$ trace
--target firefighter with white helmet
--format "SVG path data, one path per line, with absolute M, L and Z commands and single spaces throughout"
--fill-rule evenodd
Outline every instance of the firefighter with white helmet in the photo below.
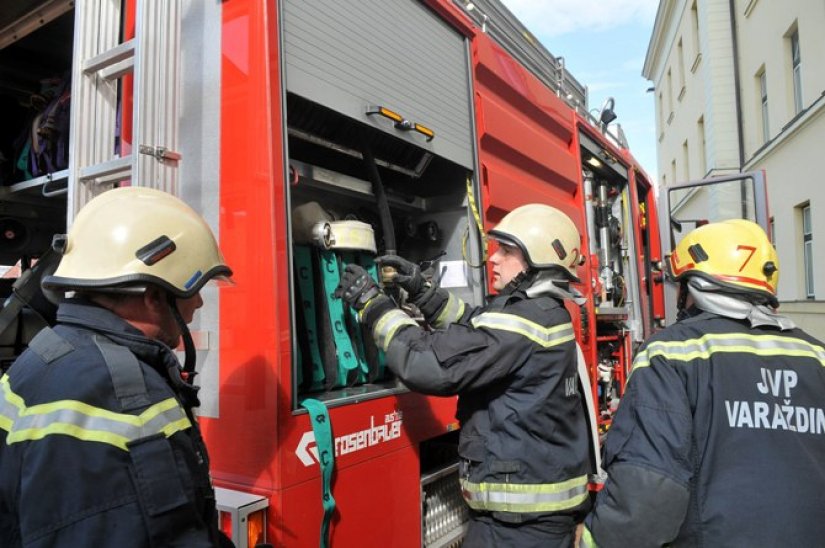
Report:
M 208 281 L 231 276 L 208 224 L 184 202 L 166 193 L 146 188 L 126 187 L 104 192 L 81 209 L 67 236 L 55 238 L 55 247 L 63 256 L 55 273 L 43 279 L 45 289 L 74 292 L 59 304 L 56 327 L 43 329 L 0 381 L 0 535 L 3 546 L 224 546 L 232 544 L 219 532 L 207 452 L 191 409 L 198 404 L 196 387 L 191 384 L 194 369 L 192 341 L 187 326 L 203 302 L 199 292 Z M 183 338 L 187 364 L 182 369 L 173 351 Z
M 680 320 L 646 341 L 634 361 L 632 374 L 606 441 L 605 466 L 609 478 L 585 524 L 581 546 L 617 547 L 636 546 L 820 546 L 825 536 L 821 499 L 825 486 L 825 405 L 825 350 L 822 343 L 795 327 L 789 319 L 776 313 L 779 266 L 775 250 L 759 225 L 740 219 L 704 225 L 686 235 L 669 258 L 669 276 L 680 284 Z
M 462 425 L 459 445 L 462 491 L 472 513 L 464 546 L 572 547 L 575 527 L 588 508 L 589 439 L 583 403 L 578 381 L 575 332 L 562 300 L 575 297 L 568 283 L 578 280 L 575 270 L 580 263 L 581 237 L 569 216 L 548 205 L 532 204 L 513 209 L 489 234 L 500 244 L 490 259 L 496 296 L 488 305 L 473 309 L 422 275 L 420 267 L 398 256 L 378 257 L 382 268 L 391 267 L 397 272 L 395 282 L 406 290 L 433 330 L 424 330 L 382 293 L 368 274 L 357 265 L 346 266 L 337 294 L 359 311 L 359 316 L 373 334 L 378 346 L 385 351 L 388 366 L 410 389 L 433 395 L 459 395 L 457 417 Z

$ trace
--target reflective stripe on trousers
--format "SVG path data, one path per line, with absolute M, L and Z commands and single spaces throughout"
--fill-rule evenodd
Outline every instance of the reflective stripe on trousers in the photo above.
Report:
M 587 475 L 582 476 L 562 482 L 550 484 L 477 483 L 461 478 L 462 493 L 466 502 L 472 509 L 497 512 L 540 513 L 561 511 L 574 508 L 586 501 L 588 497 L 587 484 Z

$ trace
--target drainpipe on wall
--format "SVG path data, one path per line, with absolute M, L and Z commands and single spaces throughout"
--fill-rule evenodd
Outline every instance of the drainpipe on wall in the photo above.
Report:
M 739 167 L 740 172 L 744 166 L 745 161 L 742 108 L 741 101 L 741 88 L 739 64 L 738 41 L 736 23 L 735 0 L 729 0 L 733 61 L 734 85 L 737 121 L 737 129 L 739 160 Z
M 734 88 L 736 108 L 737 131 L 739 162 L 739 170 L 741 174 L 744 167 L 745 159 L 743 127 L 743 120 L 741 100 L 741 86 L 739 66 L 738 39 L 737 35 L 736 18 L 735 0 L 729 0 L 729 6 L 731 30 L 734 80 Z M 742 187 L 742 217 L 747 219 L 747 206 L 746 204 L 747 192 L 744 181 Z

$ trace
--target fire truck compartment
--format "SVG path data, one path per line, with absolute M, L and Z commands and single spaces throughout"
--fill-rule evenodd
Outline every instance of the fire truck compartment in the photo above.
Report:
M 287 106 L 289 163 L 288 186 L 292 233 L 294 332 L 298 335 L 294 355 L 295 401 L 307 394 L 333 401 L 358 400 L 401 388 L 392 378 L 370 335 L 360 326 L 354 312 L 332 295 L 346 263 L 357 262 L 378 278 L 374 251 L 338 249 L 308 238 L 314 223 L 360 222 L 371 227 L 378 256 L 389 250 L 421 264 L 466 302 L 481 303 L 483 276 L 475 221 L 468 207 L 468 184 L 473 185 L 473 173 L 465 167 L 398 136 L 351 117 L 292 93 L 288 93 Z M 380 212 L 380 194 L 384 194 L 391 219 L 392 234 L 388 234 Z M 369 157 L 374 156 L 378 178 L 370 176 Z M 395 291 L 394 298 L 404 305 L 404 295 Z
M 306 394 L 339 403 L 381 395 L 388 390 L 403 390 L 388 371 L 383 357 L 351 311 L 332 295 L 346 263 L 357 262 L 378 278 L 374 252 L 325 248 L 306 238 L 313 222 L 363 222 L 374 231 L 377 255 L 391 252 L 420 263 L 467 303 L 481 304 L 483 272 L 477 226 L 482 220 L 474 218 L 468 205 L 476 178 L 468 41 L 420 2 L 363 2 L 346 4 L 325 0 L 317 2 L 286 1 L 283 7 L 289 173 L 288 198 L 292 228 L 293 326 L 297 339 L 293 354 L 294 409 Z M 390 291 L 399 304 L 405 305 L 404 294 Z M 403 35 L 404 27 L 417 28 L 415 35 Z M 387 210 L 393 227 L 387 227 Z

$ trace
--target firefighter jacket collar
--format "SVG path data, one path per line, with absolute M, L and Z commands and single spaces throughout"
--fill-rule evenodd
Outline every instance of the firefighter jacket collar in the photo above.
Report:
M 794 322 L 788 318 L 775 312 L 766 305 L 757 305 L 741 299 L 715 291 L 716 286 L 710 282 L 698 277 L 691 277 L 687 284 L 688 290 L 699 309 L 721 316 L 736 319 L 745 319 L 749 321 L 751 327 L 770 326 L 784 331 L 795 328 Z
M 70 324 L 74 326 L 102 333 L 117 343 L 126 346 L 136 355 L 138 359 L 153 366 L 163 377 L 168 379 L 168 369 L 172 364 L 179 368 L 179 362 L 170 348 L 161 342 L 148 338 L 139 330 L 111 311 L 83 298 L 73 298 L 62 301 L 58 310 L 57 317 L 58 323 Z
M 568 299 L 573 300 L 579 307 L 587 301 L 576 288 L 566 288 L 561 285 L 557 285 L 558 280 L 553 278 L 553 273 L 549 272 L 539 272 L 530 286 L 524 291 L 529 298 L 534 298 L 540 296 L 548 296 L 563 300 Z M 566 282 L 562 285 L 568 285 Z

